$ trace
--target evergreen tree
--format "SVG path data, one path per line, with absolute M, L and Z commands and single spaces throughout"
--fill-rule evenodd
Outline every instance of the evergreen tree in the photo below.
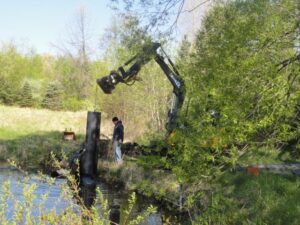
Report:
M 62 91 L 59 83 L 55 82 L 50 82 L 48 85 L 45 96 L 42 102 L 42 107 L 53 110 L 58 110 L 62 109 Z
M 33 102 L 32 89 L 29 83 L 28 82 L 24 82 L 26 83 L 24 84 L 22 89 L 20 99 L 21 97 L 20 102 L 20 106 L 23 107 L 31 107 L 33 106 Z
M 7 80 L 7 78 L 3 76 L 0 76 L 0 103 L 2 103 L 8 105 L 12 105 L 18 102 L 18 85 L 15 84 Z

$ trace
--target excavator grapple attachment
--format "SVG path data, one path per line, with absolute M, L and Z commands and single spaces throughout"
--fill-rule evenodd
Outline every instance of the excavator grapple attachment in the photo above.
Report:
M 112 72 L 107 76 L 97 79 L 97 83 L 106 95 L 107 94 L 111 94 L 112 91 L 119 82 L 124 82 L 124 81 L 121 76 L 120 76 L 118 72 L 114 71 L 110 71 Z
M 113 89 L 114 89 L 114 84 L 113 86 L 109 80 L 109 78 L 110 77 L 107 76 L 97 79 L 97 83 L 105 94 L 111 94 Z

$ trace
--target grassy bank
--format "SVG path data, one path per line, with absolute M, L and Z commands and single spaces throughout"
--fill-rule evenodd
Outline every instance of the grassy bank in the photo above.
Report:
M 67 129 L 68 130 L 70 129 L 79 134 L 85 134 L 86 124 L 87 111 L 74 112 L 64 111 L 54 111 L 43 109 L 23 108 L 7 106 L 0 105 L 0 140 L 15 139 L 19 137 L 34 133 L 45 132 L 56 132 L 54 131 L 62 132 Z M 113 127 L 110 120 L 106 118 L 106 114 L 104 112 L 102 115 L 101 128 L 101 133 L 105 135 L 109 135 Z
M 167 201 L 171 204 L 176 207 L 178 206 L 179 194 L 179 185 L 174 174 L 173 175 L 170 171 L 166 171 L 157 169 L 147 169 L 138 165 L 138 164 L 135 160 L 127 159 L 124 163 L 120 165 L 110 161 L 103 160 L 99 160 L 98 167 L 102 179 L 104 179 L 110 182 L 122 183 L 127 190 L 132 191 L 137 191 L 142 194 L 148 197 L 154 197 L 158 200 L 163 200 Z
M 80 145 L 84 140 L 86 125 L 86 120 L 87 112 L 77 112 L 53 111 L 42 109 L 21 108 L 15 107 L 11 107 L 0 105 L 0 160 L 5 160 L 9 158 L 18 161 L 22 166 L 29 167 L 37 167 L 49 154 L 52 151 L 56 153 L 64 152 L 68 153 L 80 149 Z M 65 129 L 75 131 L 77 139 L 73 142 L 67 142 L 62 140 L 63 132 Z M 111 130 L 109 121 L 102 117 L 101 129 L 101 133 L 108 136 Z
M 152 166 L 148 167 L 136 160 L 127 157 L 122 166 L 110 161 L 99 161 L 99 170 L 101 173 L 101 177 L 110 182 L 122 183 L 127 190 L 134 190 L 146 196 L 154 198 L 168 204 L 174 209 L 178 208 L 181 193 L 185 203 L 184 210 L 188 209 L 191 216 L 187 218 L 187 224 L 191 224 L 192 217 L 194 224 L 272 224 L 300 224 L 300 210 L 299 205 L 300 191 L 299 187 L 300 183 L 300 178 L 294 175 L 280 174 L 275 174 L 268 172 L 261 171 L 258 176 L 252 174 L 248 174 L 245 170 L 227 170 L 217 179 L 200 187 L 199 184 L 194 184 L 184 185 L 182 191 L 176 178 L 170 171 L 159 170 Z M 284 164 L 285 161 L 298 163 L 288 154 L 280 154 L 281 152 L 273 148 L 262 147 L 248 152 L 241 157 L 238 163 L 244 166 L 262 164 Z
M 193 216 L 193 224 L 218 224 L 222 225 L 233 224 L 240 224 L 293 225 L 300 224 L 300 210 L 299 206 L 300 196 L 300 178 L 296 176 L 279 174 L 265 173 L 261 173 L 257 176 L 243 172 L 228 171 L 216 181 L 207 185 L 204 189 L 197 192 L 198 200 L 194 202 L 194 206 L 190 205 L 189 213 Z M 105 179 L 109 182 L 121 182 L 127 190 L 134 190 L 148 197 L 152 197 L 165 203 L 174 209 L 178 208 L 180 193 L 179 185 L 176 181 L 176 178 L 170 173 L 158 170 L 146 170 L 138 165 L 136 162 L 128 161 L 121 165 L 106 161 L 99 161 L 99 168 L 101 172 L 101 177 Z M 190 218 L 187 218 L 186 224 L 192 224 Z M 187 197 L 187 191 L 184 197 Z
M 136 190 L 143 195 L 163 201 L 177 209 L 182 192 L 187 204 L 189 200 L 188 195 L 193 194 L 192 202 L 189 202 L 190 213 L 196 224 L 300 224 L 300 216 L 299 203 L 300 197 L 300 179 L 296 176 L 265 173 L 260 173 L 258 177 L 244 172 L 226 171 L 219 179 L 207 184 L 203 188 L 196 184 L 190 184 L 181 190 L 176 178 L 173 173 L 161 169 L 145 156 L 143 160 L 127 158 L 122 165 L 118 165 L 113 162 L 101 160 L 99 162 L 99 169 L 102 178 L 110 182 L 123 183 L 127 190 Z M 45 110 L 0 106 L 0 115 L 2 119 L 0 123 L 0 161 L 10 158 L 17 161 L 23 166 L 30 168 L 40 166 L 42 161 L 47 161 L 51 151 L 58 153 L 63 152 L 68 154 L 79 149 L 81 144 L 84 140 L 86 124 L 86 112 L 56 112 Z M 264 147 L 250 150 L 241 156 L 238 163 L 243 166 L 261 164 L 274 164 L 296 161 L 289 153 L 283 154 L 274 148 Z M 73 142 L 62 141 L 62 131 L 71 128 L 77 135 L 77 140 Z M 102 117 L 101 132 L 108 136 L 111 131 L 110 121 Z
M 291 176 L 266 173 L 263 173 L 257 176 L 241 173 L 226 173 L 215 185 L 210 194 L 209 199 L 209 205 L 203 209 L 201 216 L 198 217 L 196 224 L 255 224 L 278 225 L 296 225 L 300 223 L 300 210 L 299 206 L 300 196 L 299 183 L 300 185 L 300 179 L 295 176 Z

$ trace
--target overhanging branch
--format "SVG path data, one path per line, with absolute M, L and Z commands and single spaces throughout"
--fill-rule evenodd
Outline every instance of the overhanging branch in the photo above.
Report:
M 281 67 L 277 70 L 280 71 L 283 69 L 296 61 L 300 61 L 300 53 L 296 54 L 294 56 L 284 60 L 275 66 L 277 66 Z

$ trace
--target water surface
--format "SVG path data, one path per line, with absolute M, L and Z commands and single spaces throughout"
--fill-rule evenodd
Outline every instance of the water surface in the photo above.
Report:
M 10 191 L 11 195 L 8 201 L 8 206 L 6 211 L 6 215 L 7 219 L 11 220 L 15 211 L 14 206 L 14 201 L 24 202 L 23 188 L 32 184 L 36 184 L 37 186 L 34 194 L 37 198 L 33 202 L 32 213 L 35 217 L 44 213 L 46 209 L 50 212 L 51 210 L 57 213 L 61 213 L 63 210 L 71 205 L 75 210 L 79 208 L 75 202 L 75 201 L 62 198 L 62 185 L 66 185 L 66 179 L 55 179 L 54 184 L 50 184 L 40 179 L 34 174 L 29 175 L 29 179 L 25 179 L 25 175 L 19 171 L 3 165 L 0 169 L 0 199 L 3 194 L 2 185 L 6 181 L 10 181 Z M 107 199 L 110 206 L 114 200 L 115 201 L 119 202 L 121 207 L 121 211 L 127 209 L 129 194 L 124 192 L 120 189 L 111 187 L 102 182 L 98 181 L 98 186 L 106 199 Z M 161 213 L 157 213 L 149 216 L 143 224 L 146 225 L 162 225 Z M 133 215 L 141 214 L 147 207 L 151 203 L 139 199 L 134 209 Z M 42 202 L 42 196 L 46 194 L 48 195 L 46 200 Z M 39 205 L 43 202 L 43 207 L 42 212 L 39 208 Z M 122 212 L 121 217 L 122 219 Z

